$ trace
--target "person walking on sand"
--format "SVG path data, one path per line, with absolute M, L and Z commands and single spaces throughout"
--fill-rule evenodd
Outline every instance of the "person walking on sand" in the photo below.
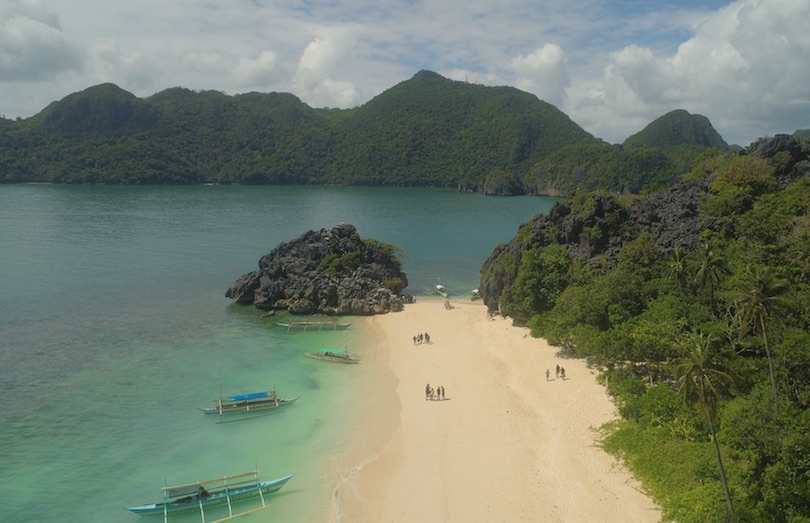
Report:
M 441 386 L 441 395 L 442 399 L 446 399 L 446 397 L 445 390 L 443 386 Z
M 556 370 L 555 377 L 559 377 L 560 375 L 560 369 L 561 369 L 559 365 L 556 365 Z
M 549 381 L 550 373 L 549 369 L 548 369 L 545 371 L 546 381 Z
M 425 399 L 427 400 L 429 398 L 431 390 L 429 383 L 428 383 L 425 388 Z
M 430 344 L 430 337 L 428 333 L 426 332 L 424 333 L 425 341 L 428 344 Z
M 561 377 L 564 381 L 566 379 L 565 370 L 565 369 L 561 367 L 560 372 Z

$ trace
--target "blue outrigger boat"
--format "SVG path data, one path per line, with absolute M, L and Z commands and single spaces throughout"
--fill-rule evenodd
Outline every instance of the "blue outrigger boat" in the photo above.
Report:
M 168 515 L 181 512 L 194 511 L 200 511 L 203 523 L 205 523 L 205 509 L 217 506 L 227 505 L 229 516 L 208 523 L 216 523 L 261 510 L 267 507 L 264 496 L 279 491 L 294 475 L 289 475 L 270 481 L 259 481 L 257 470 L 252 472 L 210 480 L 187 484 L 162 488 L 165 501 L 146 505 L 126 507 L 130 511 L 140 515 L 164 515 L 164 522 L 168 520 Z M 234 513 L 232 503 L 238 501 L 260 497 L 262 506 L 246 511 Z
M 270 391 L 258 392 L 230 396 L 216 400 L 214 406 L 199 408 L 203 413 L 224 415 L 225 414 L 240 413 L 248 415 L 253 412 L 274 409 L 279 412 L 282 407 L 293 404 L 300 396 L 296 396 L 291 398 L 282 398 L 277 395 L 275 390 Z

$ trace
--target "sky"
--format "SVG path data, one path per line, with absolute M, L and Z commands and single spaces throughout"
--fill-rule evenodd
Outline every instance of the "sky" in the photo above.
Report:
M 235 94 L 255 91 L 292 93 L 312 107 L 354 108 L 425 69 L 450 79 L 491 86 L 511 86 L 531 93 L 561 110 L 585 130 L 609 143 L 619 143 L 669 111 L 680 109 L 706 116 L 727 142 L 745 146 L 758 138 L 810 127 L 810 0 L 362 0 L 0 0 L 0 116 L 25 119 L 72 93 L 109 81 L 143 99 L 173 86 Z

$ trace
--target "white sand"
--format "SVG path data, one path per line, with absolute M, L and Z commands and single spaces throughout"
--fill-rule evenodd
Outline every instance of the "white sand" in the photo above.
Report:
M 364 358 L 365 372 L 377 373 L 361 393 L 373 396 L 374 405 L 358 422 L 355 445 L 337 466 L 343 468 L 329 520 L 342 523 L 419 522 L 659 522 L 661 513 L 624 468 L 596 445 L 598 427 L 616 417 L 615 408 L 583 360 L 557 358 L 555 349 L 542 340 L 531 338 L 527 329 L 513 327 L 510 320 L 497 317 L 489 320 L 483 303 L 454 299 L 452 310 L 446 310 L 442 299 L 427 299 L 407 306 L 404 312 L 374 317 L 368 320 L 385 341 Z M 425 384 L 446 387 L 446 401 L 425 401 Z M 422 331 L 430 334 L 431 344 L 413 345 L 412 336 Z M 566 369 L 566 380 L 555 379 L 555 368 L 558 364 Z M 545 370 L 550 369 L 550 381 L 546 381 Z

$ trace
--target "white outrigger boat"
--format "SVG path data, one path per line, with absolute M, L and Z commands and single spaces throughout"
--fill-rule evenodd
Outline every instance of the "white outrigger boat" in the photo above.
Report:
M 202 522 L 206 523 L 205 512 L 206 508 L 227 505 L 228 511 L 228 516 L 208 523 L 217 523 L 261 510 L 268 507 L 264 497 L 279 490 L 291 479 L 293 475 L 289 475 L 270 481 L 259 481 L 257 470 L 252 472 L 210 480 L 187 484 L 162 488 L 165 497 L 162 502 L 125 508 L 139 515 L 163 515 L 166 523 L 169 514 L 191 511 L 200 511 Z M 261 507 L 235 513 L 232 506 L 234 502 L 257 497 L 261 499 Z
M 286 329 L 287 332 L 316 332 L 338 330 L 343 330 L 349 327 L 352 323 L 348 322 L 340 322 L 336 320 L 326 320 L 322 321 L 306 320 L 292 320 L 287 322 L 280 321 L 275 323 L 280 326 Z

